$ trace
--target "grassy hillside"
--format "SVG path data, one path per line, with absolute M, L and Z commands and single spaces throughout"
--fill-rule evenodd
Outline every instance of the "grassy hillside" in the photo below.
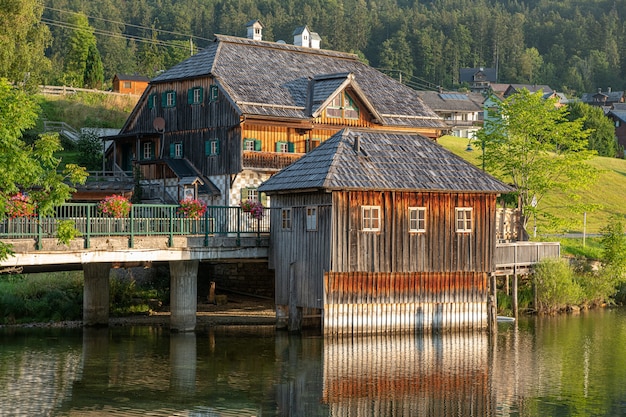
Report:
M 63 121 L 77 129 L 84 127 L 111 128 L 121 128 L 138 100 L 138 96 L 106 94 L 78 93 L 61 96 L 46 95 L 39 96 L 39 103 L 42 109 L 42 120 L 57 121 Z
M 586 233 L 598 233 L 608 222 L 612 214 L 626 215 L 626 160 L 613 158 L 596 157 L 587 162 L 601 171 L 598 182 L 588 190 L 581 192 L 583 201 L 590 204 L 598 205 L 600 208 L 592 212 L 587 212 L 587 220 Z M 557 193 L 546 197 L 541 203 L 540 209 L 554 215 L 566 216 L 573 224 L 572 229 L 565 232 L 583 232 L 583 214 L 577 215 L 563 214 L 564 196 Z M 478 146 L 473 146 L 474 150 L 471 152 L 467 152 L 468 139 L 449 136 L 445 136 L 439 139 L 439 143 L 446 148 L 477 166 L 481 166 L 480 157 L 482 152 Z M 542 225 L 540 221 L 537 226 L 539 234 L 546 233 L 545 227 L 542 232 Z

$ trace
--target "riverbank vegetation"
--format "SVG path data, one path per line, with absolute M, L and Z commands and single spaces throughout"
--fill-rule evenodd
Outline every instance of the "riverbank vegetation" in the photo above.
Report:
M 16 324 L 36 322 L 82 321 L 83 309 L 83 294 L 84 280 L 82 271 L 67 271 L 63 272 L 28 274 L 0 275 L 0 324 Z M 152 311 L 169 304 L 169 277 L 157 278 L 149 281 L 137 280 L 130 277 L 111 276 L 110 281 L 110 317 L 117 317 L 141 314 L 148 314 Z

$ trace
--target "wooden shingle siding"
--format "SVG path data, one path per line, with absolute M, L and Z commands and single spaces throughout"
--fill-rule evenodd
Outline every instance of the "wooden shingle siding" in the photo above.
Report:
M 495 194 L 445 193 L 424 193 L 365 191 L 333 192 L 333 215 L 336 221 L 333 227 L 333 251 L 331 255 L 332 270 L 337 272 L 360 271 L 384 272 L 397 271 L 469 271 L 488 272 L 492 270 L 492 261 L 495 242 Z M 362 231 L 361 210 L 362 205 L 381 206 L 381 231 L 376 232 Z M 473 232 L 469 233 L 459 233 L 455 231 L 455 207 L 472 207 Z M 422 233 L 409 233 L 409 207 L 426 207 L 426 231 Z
M 339 273 L 329 272 L 324 275 L 325 288 L 324 309 L 324 334 L 362 334 L 408 332 L 447 329 L 481 329 L 487 326 L 486 304 L 487 284 L 487 274 L 475 272 L 426 272 L 392 273 L 355 272 Z

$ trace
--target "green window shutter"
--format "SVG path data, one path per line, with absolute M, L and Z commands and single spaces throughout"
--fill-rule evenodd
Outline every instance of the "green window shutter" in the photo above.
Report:
M 257 151 L 261 151 L 261 141 L 257 139 L 254 139 L 254 150 Z
M 295 151 L 295 147 L 293 142 L 288 142 L 288 152 L 293 153 Z
M 261 204 L 265 207 L 267 204 L 267 197 L 266 193 L 262 193 L 264 192 L 260 193 L 260 200 Z
M 150 94 L 148 98 L 148 107 L 149 109 L 153 109 L 155 104 L 155 99 L 156 95 L 154 94 Z
M 152 145 L 150 148 L 150 159 L 154 159 L 155 157 L 155 145 L 153 142 Z
M 202 87 L 198 87 L 199 92 L 200 90 L 199 99 L 199 103 L 202 103 L 204 100 L 204 88 Z
M 210 156 L 211 152 L 211 142 L 210 140 L 206 140 L 205 143 L 205 156 Z
M 218 88 L 216 85 L 212 85 L 211 87 L 210 85 L 210 98 L 209 96 L 210 101 L 216 101 L 218 98 Z
M 176 154 L 176 148 L 175 150 L 176 145 L 173 143 L 172 142 L 169 146 L 170 151 L 170 155 L 168 155 L 172 158 L 174 158 Z
M 248 188 L 245 187 L 241 189 L 240 194 L 240 201 L 243 202 L 247 201 L 248 197 Z
M 194 104 L 194 88 L 192 88 L 188 90 L 188 104 Z
M 217 138 L 214 140 L 215 144 L 215 155 L 221 154 L 220 153 L 220 143 L 218 139 Z
M 167 92 L 163 92 L 162 94 L 161 92 L 161 106 L 163 107 L 167 107 Z
M 277 142 L 275 147 L 275 151 L 278 152 L 280 152 L 281 142 Z

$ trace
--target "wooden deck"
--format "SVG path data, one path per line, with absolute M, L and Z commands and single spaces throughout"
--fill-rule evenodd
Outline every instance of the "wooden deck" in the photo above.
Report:
M 560 242 L 515 242 L 513 243 L 503 243 L 497 244 L 494 258 L 495 266 L 495 270 L 494 275 L 501 276 L 529 273 L 534 265 L 546 258 L 556 258 L 560 257 Z

